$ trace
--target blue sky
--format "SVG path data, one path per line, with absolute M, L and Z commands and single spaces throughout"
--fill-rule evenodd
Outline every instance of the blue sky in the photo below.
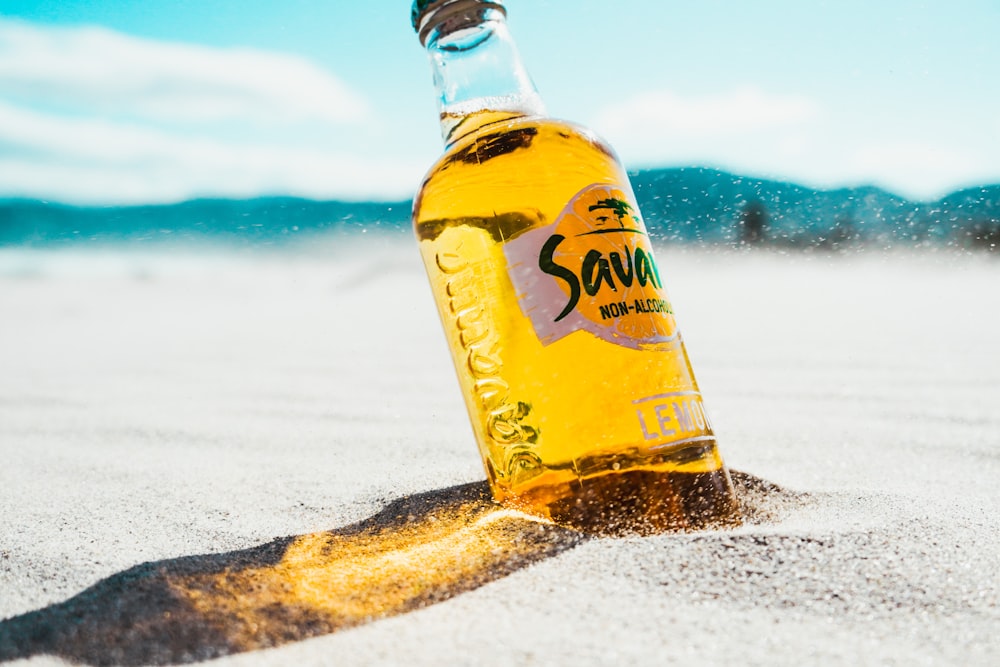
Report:
M 398 199 L 410 197 L 424 171 L 441 151 L 435 100 L 426 59 L 409 25 L 409 2 L 404 0 L 162 1 L 123 2 L 70 0 L 24 2 L 0 0 L 0 194 L 88 204 L 167 202 L 194 197 L 287 194 L 317 198 Z M 823 187 L 872 183 L 914 198 L 930 199 L 957 188 L 1000 181 L 1000 3 L 995 0 L 883 1 L 759 0 L 754 1 L 508 0 L 511 30 L 552 115 L 587 124 L 612 142 L 628 167 L 703 165 Z

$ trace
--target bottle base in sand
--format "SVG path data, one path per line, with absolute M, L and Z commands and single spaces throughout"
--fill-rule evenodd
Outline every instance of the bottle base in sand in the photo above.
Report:
M 612 469 L 575 478 L 548 481 L 541 478 L 557 476 L 542 475 L 537 482 L 514 492 L 495 489 L 494 494 L 500 502 L 528 513 L 543 516 L 560 525 L 593 534 L 616 536 L 627 535 L 647 535 L 668 532 L 735 527 L 742 523 L 739 505 L 729 474 L 723 466 L 705 471 L 685 471 L 661 464 L 655 467 L 634 467 L 616 470 Z

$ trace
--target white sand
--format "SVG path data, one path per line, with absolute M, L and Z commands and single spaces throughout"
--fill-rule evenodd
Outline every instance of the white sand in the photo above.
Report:
M 792 256 L 663 250 L 659 259 L 729 467 L 808 495 L 755 501 L 773 520 L 726 532 L 591 541 L 440 604 L 321 637 L 221 659 L 232 664 L 599 665 L 1000 664 L 1000 258 L 939 253 L 922 255 Z M 138 563 L 251 547 L 281 536 L 328 530 L 366 519 L 395 498 L 481 479 L 483 475 L 414 242 L 369 237 L 364 245 L 325 242 L 291 252 L 109 252 L 0 250 L 0 619 L 51 605 Z M 30 664 L 60 663 L 43 655 Z

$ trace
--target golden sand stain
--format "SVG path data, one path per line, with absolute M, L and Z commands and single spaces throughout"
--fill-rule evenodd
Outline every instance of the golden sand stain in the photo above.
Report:
M 485 481 L 400 498 L 363 522 L 335 530 L 279 539 L 248 549 L 227 553 L 190 556 L 139 565 L 106 578 L 64 602 L 0 622 L 0 662 L 45 654 L 96 665 L 134 665 L 187 663 L 299 641 L 439 603 L 565 551 L 588 539 L 587 535 L 494 504 Z M 800 502 L 803 497 L 749 475 L 733 472 L 744 516 L 750 524 L 778 519 L 786 507 Z
M 326 634 L 443 601 L 566 550 L 587 539 L 581 534 L 495 504 L 484 481 L 398 499 L 370 519 L 341 529 L 281 539 L 243 551 L 187 557 L 136 566 L 104 580 L 63 603 L 0 622 L 0 661 L 48 653 L 91 664 L 160 664 L 196 661 L 274 646 Z
M 316 625 L 329 631 L 408 611 L 477 586 L 518 564 L 531 562 L 553 547 L 551 536 L 570 537 L 562 530 L 514 510 L 504 509 L 482 500 L 461 504 L 406 523 L 394 529 L 379 529 L 351 535 L 319 533 L 294 538 L 277 564 L 170 579 L 170 588 L 205 618 L 224 617 L 227 639 L 244 650 L 269 645 L 288 631 L 285 615 L 274 615 L 274 608 L 293 609 Z

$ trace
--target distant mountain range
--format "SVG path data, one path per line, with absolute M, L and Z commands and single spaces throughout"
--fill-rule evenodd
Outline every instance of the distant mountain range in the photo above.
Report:
M 244 200 L 200 199 L 175 204 L 110 207 L 77 207 L 31 200 L 0 200 L 0 245 L 43 245 L 73 243 L 102 243 L 176 241 L 210 241 L 254 244 L 287 242 L 308 233 L 332 231 L 360 231 L 364 229 L 395 231 L 409 230 L 411 205 L 408 201 L 392 203 L 321 201 L 282 197 L 269 197 Z
M 745 177 L 707 168 L 646 169 L 629 174 L 650 233 L 660 241 L 728 245 L 747 243 L 797 247 L 839 247 L 856 244 L 904 245 L 944 244 L 1000 250 L 1000 184 L 961 190 L 934 202 L 914 202 L 874 187 L 820 190 L 786 182 Z M 411 202 L 325 202 L 281 197 L 244 200 L 200 199 L 177 204 L 115 207 L 77 207 L 31 200 L 0 200 L 0 246 L 32 246 L 74 243 L 104 243 L 207 240 L 252 244 L 274 244 L 293 240 L 309 233 L 359 230 L 401 233 L 409 231 Z
M 683 168 L 640 171 L 630 174 L 639 204 L 650 230 L 671 240 L 717 244 L 752 242 L 793 247 L 838 246 L 848 244 L 875 243 L 887 246 L 906 244 L 952 244 L 1000 248 L 1000 184 L 960 190 L 934 202 L 914 202 L 872 186 L 821 190 L 786 182 L 744 177 L 706 168 Z

